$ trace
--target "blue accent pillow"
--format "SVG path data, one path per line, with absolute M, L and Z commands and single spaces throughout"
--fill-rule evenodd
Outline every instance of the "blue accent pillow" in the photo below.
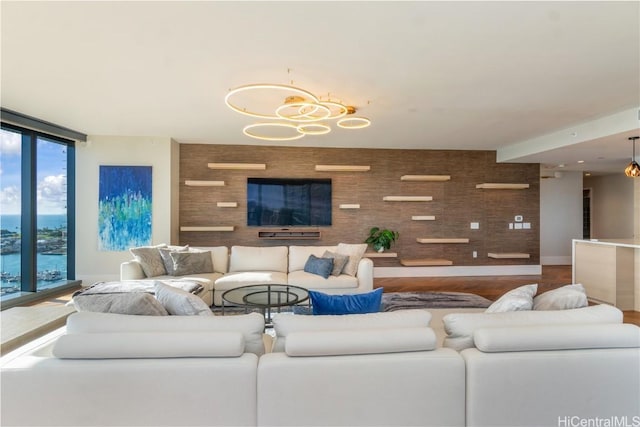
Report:
M 330 295 L 315 291 L 309 291 L 309 296 L 311 300 L 314 315 L 332 315 L 359 314 L 379 312 L 380 310 L 383 288 L 379 288 L 371 292 L 361 294 L 343 295 Z
M 310 255 L 304 266 L 304 271 L 310 273 L 314 274 L 319 275 L 326 279 L 330 276 L 333 270 L 333 258 L 319 258 L 313 255 Z

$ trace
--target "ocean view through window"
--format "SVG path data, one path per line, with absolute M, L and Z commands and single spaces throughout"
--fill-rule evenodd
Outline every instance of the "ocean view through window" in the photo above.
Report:
M 73 150 L 73 142 L 33 131 L 7 125 L 3 122 L 0 138 L 0 299 L 5 301 L 18 296 L 48 290 L 67 285 L 73 278 L 73 250 L 69 255 L 69 246 L 74 247 L 69 232 L 72 215 L 69 211 L 69 159 L 75 158 L 68 152 Z

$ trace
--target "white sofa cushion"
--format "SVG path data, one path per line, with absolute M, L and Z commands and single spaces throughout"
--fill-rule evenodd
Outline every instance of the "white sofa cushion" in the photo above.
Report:
M 632 324 L 597 324 L 593 325 L 570 325 L 530 326 L 495 328 L 484 328 L 474 331 L 474 340 L 476 348 L 483 352 L 510 352 L 548 350 L 563 350 L 609 348 L 631 348 L 640 347 L 640 328 Z
M 587 306 L 588 304 L 586 292 L 582 284 L 570 284 L 543 293 L 533 298 L 533 310 L 558 310 L 579 308 Z
M 412 328 L 395 328 L 360 330 L 323 331 L 297 332 L 292 333 L 286 338 L 285 353 L 290 356 L 330 356 L 364 354 L 376 354 L 434 350 L 436 346 L 435 333 L 429 327 L 414 327 Z
M 239 332 L 184 332 L 138 332 L 69 334 L 61 336 L 55 343 L 52 351 L 54 356 L 58 358 L 87 359 L 141 358 L 211 357 L 240 357 L 244 352 L 245 345 L 243 335 Z
M 497 300 L 489 306 L 486 310 L 487 313 L 495 313 L 525 310 L 531 310 L 533 306 L 533 297 L 537 291 L 537 284 L 531 284 L 529 285 L 524 285 L 509 291 L 504 294 Z
M 287 273 L 288 259 L 288 247 L 284 246 L 264 247 L 232 246 L 230 258 L 229 272 L 271 271 Z
M 67 333 L 106 333 L 129 332 L 207 332 L 226 331 L 242 333 L 245 343 L 245 351 L 259 355 L 264 353 L 263 335 L 264 331 L 264 318 L 261 314 L 253 313 L 244 315 L 224 316 L 136 316 L 99 313 L 82 312 L 73 314 L 67 318 Z
M 319 258 L 323 256 L 324 252 L 328 250 L 334 252 L 338 246 L 289 246 L 289 260 L 288 271 L 291 272 L 300 271 L 304 270 L 305 264 L 311 254 Z
M 218 291 L 223 291 L 236 288 L 238 287 L 259 284 L 287 284 L 287 274 L 285 273 L 272 271 L 251 271 L 249 272 L 235 272 L 229 273 L 220 278 L 215 281 L 215 289 Z
M 605 304 L 575 309 L 546 311 L 521 311 L 498 313 L 452 313 L 443 317 L 444 326 L 447 336 L 444 341 L 444 347 L 449 347 L 458 350 L 474 347 L 473 333 L 478 329 L 488 327 L 522 326 L 529 325 L 578 324 L 622 323 L 623 315 L 618 308 Z
M 358 278 L 344 274 L 337 276 L 332 275 L 325 279 L 321 276 L 300 270 L 290 272 L 287 279 L 289 284 L 309 289 L 316 289 L 320 290 L 327 289 L 336 289 L 357 288 L 359 285 Z
M 353 330 L 360 331 L 370 329 L 379 330 L 384 329 L 405 328 L 424 327 L 428 326 L 431 318 L 430 312 L 424 310 L 400 310 L 391 312 L 370 313 L 366 314 L 314 316 L 308 315 L 275 314 L 273 318 L 273 324 L 276 335 L 276 340 L 274 346 L 274 351 L 284 351 L 288 335 L 296 332 Z

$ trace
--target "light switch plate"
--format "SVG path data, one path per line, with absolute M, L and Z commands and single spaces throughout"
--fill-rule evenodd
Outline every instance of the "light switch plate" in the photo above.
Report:
M 513 223 L 509 223 L 509 228 L 510 230 L 514 229 L 514 225 Z
M 531 229 L 531 223 L 526 222 L 524 223 L 523 224 L 523 229 Z
M 477 222 L 471 222 L 470 224 L 470 228 L 473 229 L 479 229 L 479 223 Z
M 523 228 L 523 224 L 521 223 L 515 223 L 514 225 L 515 229 L 521 229 Z

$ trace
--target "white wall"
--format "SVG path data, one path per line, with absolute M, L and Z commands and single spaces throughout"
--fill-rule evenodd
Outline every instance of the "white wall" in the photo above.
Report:
M 154 244 L 171 242 L 171 234 L 178 218 L 173 218 L 177 203 L 172 208 L 172 197 L 178 190 L 173 191 L 172 180 L 176 160 L 171 158 L 177 151 L 177 144 L 169 138 L 149 137 L 89 136 L 87 142 L 76 144 L 76 278 L 83 281 L 83 285 L 89 285 L 97 281 L 119 280 L 119 269 L 120 263 L 132 258 L 128 251 L 116 252 L 108 252 L 98 251 L 98 182 L 100 165 L 129 165 L 152 166 L 152 193 L 153 201 L 152 224 L 152 239 Z
M 633 237 L 635 228 L 634 221 L 634 184 L 634 179 L 627 177 L 623 173 L 585 178 L 584 188 L 591 188 L 592 208 L 591 212 L 592 232 L 591 237 L 595 239 L 628 239 Z
M 582 239 L 582 220 L 583 216 L 582 207 L 582 174 L 578 172 L 563 172 L 561 178 L 541 179 L 540 188 L 540 220 L 541 226 L 540 239 L 540 256 L 542 265 L 570 265 L 572 261 L 572 239 Z

